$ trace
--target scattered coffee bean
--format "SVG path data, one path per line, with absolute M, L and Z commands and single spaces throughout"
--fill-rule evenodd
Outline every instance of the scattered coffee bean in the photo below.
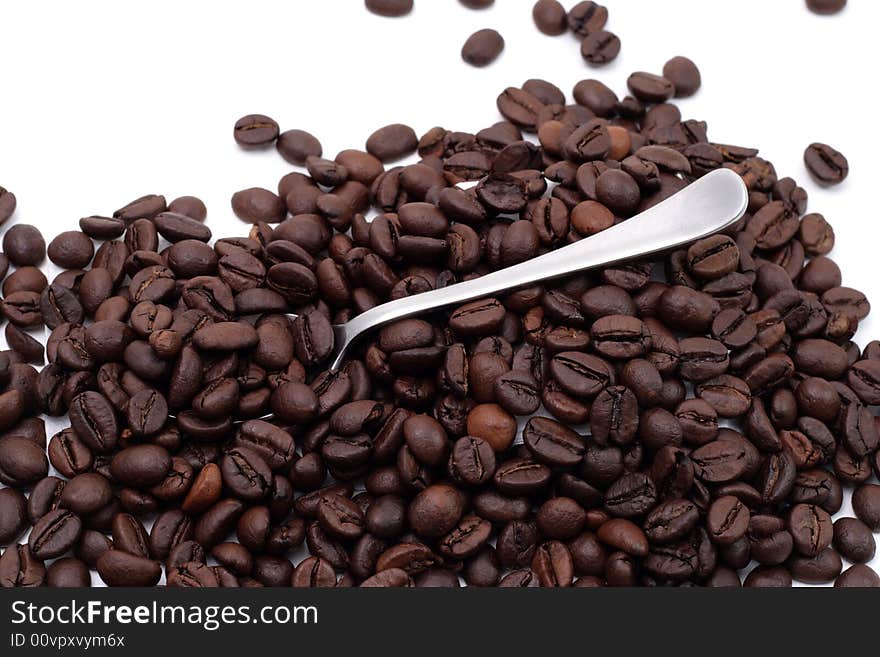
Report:
M 670 81 L 674 85 L 675 91 L 675 97 L 682 98 L 694 95 L 701 85 L 701 78 L 700 73 L 694 62 L 687 58 L 682 56 L 677 56 L 667 61 L 662 70 L 663 77 Z
M 269 117 L 258 114 L 253 114 L 242 117 L 235 123 L 233 134 L 236 141 L 239 145 L 246 147 L 264 147 L 273 144 L 279 135 L 279 125 Z
M 813 143 L 804 151 L 804 162 L 809 172 L 818 182 L 828 185 L 839 184 L 847 177 L 849 170 L 847 159 L 840 153 L 827 144 Z
M 604 65 L 614 60 L 620 52 L 621 44 L 620 39 L 614 34 L 606 30 L 598 30 L 589 33 L 581 42 L 581 56 L 589 63 L 595 65 Z
M 466 41 L 462 47 L 461 54 L 463 60 L 470 65 L 477 67 L 483 67 L 488 65 L 494 61 L 501 53 L 504 47 L 504 39 L 498 32 L 492 29 L 482 29 L 472 34 Z
M 371 12 L 378 15 L 388 17 L 398 17 L 406 15 L 412 11 L 414 3 L 413 0 L 365 0 L 365 6 Z
M 557 36 L 565 33 L 568 28 L 568 23 L 566 10 L 558 0 L 538 0 L 534 5 L 532 11 L 532 16 L 536 26 L 541 32 L 549 36 Z
M 814 13 L 822 15 L 829 15 L 838 13 L 844 9 L 847 3 L 847 0 L 806 0 L 807 8 Z
M 13 214 L 15 211 L 17 203 L 15 195 L 11 192 L 1 186 L 0 187 L 0 225 L 4 224 Z

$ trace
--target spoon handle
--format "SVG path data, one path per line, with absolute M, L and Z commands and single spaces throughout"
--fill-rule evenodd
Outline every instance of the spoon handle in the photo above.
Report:
M 635 259 L 681 246 L 725 229 L 743 216 L 748 204 L 747 190 L 739 175 L 729 169 L 718 169 L 702 177 L 667 199 L 636 216 L 592 236 L 516 265 L 498 270 L 478 278 L 381 304 L 357 316 L 344 326 L 345 342 L 349 342 L 365 331 L 407 317 L 424 314 L 439 308 L 459 304 L 555 278 L 629 259 Z

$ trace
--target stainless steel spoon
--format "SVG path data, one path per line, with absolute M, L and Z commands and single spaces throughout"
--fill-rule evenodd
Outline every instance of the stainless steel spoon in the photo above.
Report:
M 475 279 L 384 303 L 368 310 L 345 323 L 333 326 L 335 341 L 330 367 L 334 370 L 339 368 L 348 349 L 359 336 L 371 330 L 394 321 L 527 286 L 547 280 L 630 259 L 636 259 L 681 246 L 723 230 L 741 218 L 747 209 L 748 192 L 740 176 L 729 169 L 718 169 L 695 181 L 674 195 L 642 213 L 597 234 L 514 266 L 501 269 Z

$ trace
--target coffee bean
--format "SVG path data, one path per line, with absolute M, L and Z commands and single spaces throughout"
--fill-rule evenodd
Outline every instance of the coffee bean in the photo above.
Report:
M 656 489 L 650 478 L 643 474 L 629 473 L 621 477 L 610 486 L 606 492 L 605 499 L 605 505 L 609 512 L 618 517 L 628 518 L 642 515 L 651 509 L 656 501 Z
M 516 125 L 528 130 L 535 130 L 538 114 L 544 106 L 542 102 L 531 94 L 515 87 L 508 87 L 498 97 L 496 103 L 499 110 L 504 117 Z
M 236 122 L 234 126 L 233 135 L 236 142 L 243 147 L 265 147 L 275 142 L 279 135 L 279 125 L 272 119 L 264 115 L 252 114 L 243 117 Z
M 392 124 L 375 131 L 366 141 L 366 151 L 383 161 L 395 160 L 410 154 L 417 149 L 418 139 L 414 131 L 408 126 L 401 124 Z
M 606 30 L 597 30 L 591 32 L 584 37 L 581 44 L 581 56 L 589 63 L 595 65 L 604 65 L 614 60 L 619 53 L 621 46 L 620 39 L 613 33 Z
M 125 227 L 125 221 L 119 218 L 96 216 L 89 216 L 79 220 L 80 230 L 89 237 L 95 239 L 115 239 L 119 237 L 124 233 Z
M 591 0 L 583 0 L 572 7 L 569 11 L 567 17 L 569 29 L 576 34 L 580 36 L 585 36 L 603 28 L 608 18 L 608 10 L 603 6 Z
M 244 447 L 235 447 L 227 452 L 221 460 L 220 465 L 223 482 L 233 495 L 248 502 L 263 499 L 268 495 L 272 482 L 271 472 L 265 462 L 256 452 Z
M 855 518 L 840 518 L 833 523 L 833 545 L 841 555 L 850 561 L 857 563 L 864 563 L 870 561 L 875 553 L 876 545 L 871 529 L 863 522 Z
M 12 488 L 2 488 L 0 492 L 0 545 L 6 546 L 12 544 L 24 531 L 29 522 L 27 506 L 28 502 L 20 492 Z
M 72 400 L 69 411 L 71 423 L 77 434 L 89 447 L 99 452 L 108 452 L 115 446 L 118 439 L 119 430 L 115 414 L 106 397 L 96 392 L 88 391 L 79 395 Z
M 532 17 L 537 28 L 543 33 L 549 36 L 557 36 L 565 33 L 568 26 L 567 15 L 565 10 L 561 3 L 556 0 L 538 0 L 534 5 L 532 11 Z
M 58 500 L 59 505 L 81 516 L 87 516 L 100 510 L 112 501 L 113 493 L 109 481 L 103 475 L 96 473 L 83 473 L 73 477 L 64 486 Z
M 231 200 L 233 212 L 244 221 L 255 223 L 262 221 L 271 222 L 283 221 L 287 213 L 287 209 L 282 199 L 270 191 L 262 188 L 250 188 L 234 193 Z
M 132 433 L 137 436 L 149 436 L 158 432 L 165 423 L 168 417 L 168 408 L 164 397 L 156 391 L 146 388 L 131 396 L 127 411 L 127 420 Z
M 880 486 L 873 484 L 863 484 L 855 489 L 853 493 L 852 500 L 853 510 L 858 518 L 875 531 L 880 527 Z
M 159 563 L 142 556 L 134 555 L 120 550 L 112 549 L 106 551 L 97 561 L 97 570 L 103 581 L 109 586 L 151 586 L 157 583 L 161 575 L 161 568 Z
M 46 256 L 46 247 L 44 239 L 38 228 L 27 224 L 17 224 L 6 231 L 2 241 L 3 251 L 12 263 L 18 266 L 39 265 Z
M 663 76 L 671 82 L 675 88 L 675 96 L 680 98 L 692 96 L 699 88 L 701 84 L 701 78 L 699 70 L 691 60 L 685 57 L 677 56 L 667 61 L 663 68 Z
M 162 481 L 171 467 L 171 458 L 167 451 L 158 445 L 142 444 L 125 448 L 114 456 L 110 464 L 110 472 L 118 482 L 137 488 L 146 488 L 156 485 Z
M 564 544 L 559 541 L 549 541 L 538 546 L 530 567 L 537 577 L 541 586 L 546 588 L 553 587 L 569 587 L 574 574 L 572 558 L 570 553 Z
M 826 144 L 818 143 L 813 143 L 804 151 L 804 161 L 808 170 L 818 182 L 828 185 L 841 183 L 847 176 L 849 171 L 847 159 L 840 153 Z
M 6 222 L 13 214 L 17 205 L 15 194 L 0 186 L 0 225 Z
M 52 563 L 47 570 L 47 585 L 54 588 L 63 588 L 86 587 L 90 586 L 90 576 L 89 567 L 85 562 L 73 557 L 66 557 L 68 558 L 59 559 Z
M 792 508 L 788 520 L 788 528 L 793 537 L 795 549 L 806 557 L 814 557 L 830 545 L 832 538 L 832 525 L 830 517 L 824 510 L 813 505 L 799 504 Z
M 809 10 L 816 14 L 825 15 L 836 14 L 844 9 L 846 5 L 846 0 L 807 0 L 806 4 Z
M 94 254 L 94 246 L 90 238 L 82 232 L 76 231 L 67 231 L 61 233 L 50 242 L 47 251 L 50 260 L 55 264 L 66 269 L 84 268 L 90 263 Z
M 3 588 L 22 587 L 36 587 L 43 586 L 46 581 L 47 571 L 42 561 L 34 556 L 27 545 L 18 545 L 7 548 L 0 557 L 0 584 Z
M 79 517 L 70 511 L 55 508 L 35 523 L 28 540 L 28 545 L 32 554 L 37 558 L 42 560 L 57 557 L 71 549 L 78 539 L 82 529 L 82 523 Z
M 664 102 L 673 96 L 675 92 L 675 88 L 672 82 L 663 77 L 644 72 L 637 72 L 630 75 L 627 81 L 627 85 L 630 91 L 639 99 L 646 102 Z
M 47 475 L 48 471 L 48 460 L 41 446 L 27 438 L 13 435 L 0 437 L 0 482 L 10 486 L 21 488 L 35 483 Z
M 477 67 L 483 67 L 488 65 L 494 61 L 500 54 L 504 47 L 504 39 L 498 32 L 492 29 L 482 29 L 472 34 L 466 41 L 462 47 L 461 54 L 463 60 L 470 65 Z
M 403 16 L 411 12 L 413 7 L 413 0 L 365 0 L 366 8 L 371 12 L 378 15 L 388 17 L 398 17 Z
M 869 587 L 875 588 L 880 587 L 880 576 L 871 568 L 863 564 L 856 564 L 843 571 L 835 581 L 834 586 L 843 588 L 850 587 L 864 588 Z

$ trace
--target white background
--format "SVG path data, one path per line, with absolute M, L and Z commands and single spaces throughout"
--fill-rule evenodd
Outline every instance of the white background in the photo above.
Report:
M 472 132 L 499 120 L 494 99 L 503 88 L 537 76 L 558 84 L 568 95 L 578 79 L 598 77 L 623 96 L 627 74 L 637 69 L 658 72 L 673 55 L 687 55 L 699 65 L 705 83 L 696 97 L 680 102 L 684 117 L 707 120 L 711 140 L 760 148 L 782 176 L 791 175 L 810 192 L 809 210 L 822 212 L 834 226 L 838 240 L 832 255 L 843 268 L 844 284 L 863 290 L 880 311 L 877 245 L 880 229 L 875 202 L 877 193 L 876 66 L 880 59 L 876 28 L 880 23 L 880 1 L 852 0 L 843 14 L 823 18 L 807 11 L 802 0 L 607 0 L 610 30 L 622 38 L 622 53 L 612 65 L 590 69 L 579 56 L 579 43 L 569 35 L 550 38 L 538 32 L 531 20 L 532 0 L 498 0 L 490 10 L 472 11 L 451 0 L 417 0 L 413 14 L 396 20 L 368 14 L 360 0 L 210 2 L 4 1 L 3 6 L 0 46 L 0 184 L 16 194 L 19 207 L 12 221 L 38 225 L 47 237 L 75 227 L 80 216 L 108 213 L 141 194 L 198 195 L 208 204 L 208 222 L 216 237 L 247 233 L 248 227 L 231 214 L 229 199 L 234 191 L 255 185 L 274 189 L 278 179 L 292 168 L 272 150 L 263 153 L 241 152 L 230 135 L 236 118 L 251 112 L 273 116 L 283 129 L 304 128 L 319 137 L 329 158 L 343 148 L 361 148 L 370 132 L 390 122 L 408 123 L 420 134 L 435 125 Z M 848 156 L 851 172 L 845 184 L 825 190 L 812 183 L 802 164 L 802 150 L 812 141 L 827 141 Z M 493 27 L 504 35 L 507 47 L 497 62 L 486 69 L 471 68 L 458 55 L 466 36 L 483 27 Z M 868 318 L 856 338 L 861 345 L 880 334 L 880 320 Z

